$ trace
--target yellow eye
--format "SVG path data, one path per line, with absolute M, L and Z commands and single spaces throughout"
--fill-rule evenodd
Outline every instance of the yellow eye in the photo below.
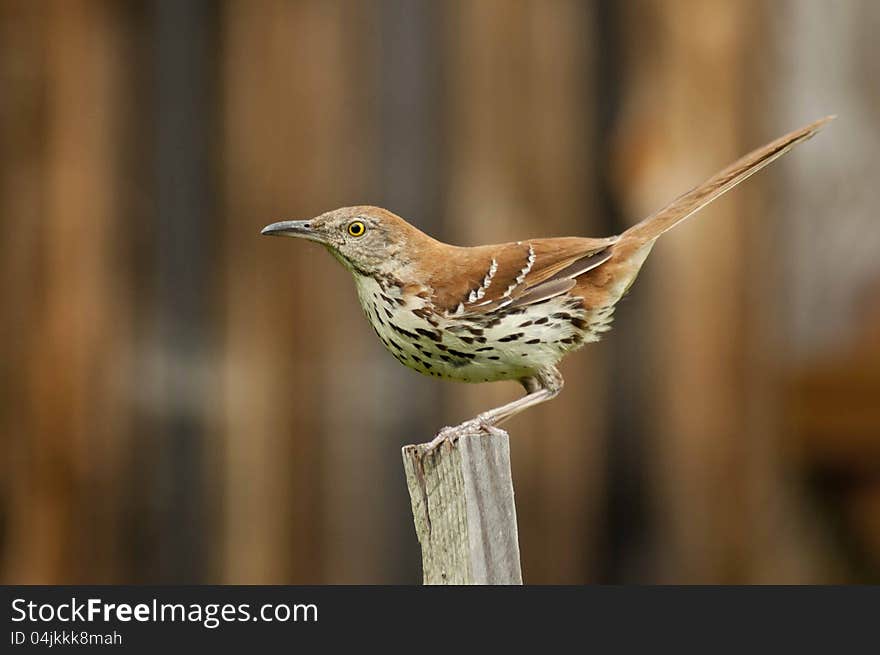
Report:
M 365 232 L 366 229 L 364 223 L 360 221 L 354 221 L 348 225 L 347 231 L 351 236 L 356 237 L 362 236 Z

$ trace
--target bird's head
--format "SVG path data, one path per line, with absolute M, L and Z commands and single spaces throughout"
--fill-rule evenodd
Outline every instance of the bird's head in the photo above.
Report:
M 308 220 L 281 221 L 266 226 L 261 233 L 265 235 L 296 237 L 318 242 L 326 247 L 346 268 L 364 275 L 373 275 L 386 272 L 408 264 L 400 259 L 410 253 L 428 237 L 391 212 L 378 207 L 366 206 L 356 206 L 337 209 Z

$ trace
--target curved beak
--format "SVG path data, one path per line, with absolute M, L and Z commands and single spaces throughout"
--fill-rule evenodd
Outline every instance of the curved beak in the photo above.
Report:
M 293 221 L 282 221 L 273 223 L 264 227 L 261 231 L 261 235 L 296 237 L 319 241 L 320 239 L 316 231 L 312 229 L 310 221 L 306 220 L 295 220 Z

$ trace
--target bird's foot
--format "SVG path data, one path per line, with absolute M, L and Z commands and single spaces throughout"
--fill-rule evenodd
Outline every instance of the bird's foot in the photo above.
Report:
M 497 427 L 489 418 L 483 416 L 479 416 L 455 426 L 447 426 L 440 430 L 433 440 L 426 445 L 425 452 L 431 452 L 445 442 L 452 443 L 463 436 L 482 432 L 490 436 L 498 436 L 506 434 L 503 430 Z

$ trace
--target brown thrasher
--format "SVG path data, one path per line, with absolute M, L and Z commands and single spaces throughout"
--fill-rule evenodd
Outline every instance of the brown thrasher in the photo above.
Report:
M 657 237 L 814 134 L 834 117 L 826 117 L 758 148 L 618 236 L 602 238 L 565 237 L 534 239 L 495 245 L 459 247 L 437 241 L 385 209 L 363 205 L 338 209 L 308 220 L 276 222 L 262 229 L 262 234 L 298 237 L 320 243 L 353 274 L 361 306 L 381 342 L 402 364 L 426 375 L 470 383 L 517 379 L 527 391 L 524 397 L 486 412 L 457 426 L 444 428 L 428 446 L 432 449 L 444 440 L 479 430 L 494 432 L 499 423 L 526 409 L 555 397 L 562 389 L 563 379 L 555 366 L 565 355 L 594 340 L 610 328 L 614 307 L 632 284 Z

